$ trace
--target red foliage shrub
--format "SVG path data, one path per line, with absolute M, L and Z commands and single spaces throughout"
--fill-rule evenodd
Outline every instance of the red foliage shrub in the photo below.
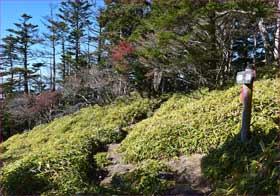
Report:
M 120 41 L 117 46 L 116 46 L 111 50 L 112 54 L 111 56 L 112 60 L 117 61 L 122 59 L 129 54 L 133 53 L 135 50 L 135 48 L 128 42 L 124 41 Z
M 13 125 L 13 129 L 17 129 L 18 126 L 21 129 L 30 129 L 34 126 L 38 124 L 47 122 L 51 120 L 52 118 L 54 108 L 57 106 L 60 96 L 60 94 L 56 92 L 45 92 L 38 95 L 21 95 L 7 101 L 6 107 L 10 117 L 9 118 Z

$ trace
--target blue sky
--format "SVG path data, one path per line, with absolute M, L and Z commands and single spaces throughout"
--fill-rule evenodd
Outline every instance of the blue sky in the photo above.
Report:
M 45 30 L 45 28 L 41 23 L 42 18 L 43 16 L 48 14 L 50 9 L 49 6 L 52 2 L 54 4 L 60 1 L 58 0 L 0 0 L 1 8 L 0 16 L 1 20 L 0 27 L 1 28 L 0 35 L 2 39 L 7 33 L 6 34 L 6 29 L 10 28 L 14 28 L 13 24 L 19 21 L 20 16 L 24 13 L 30 14 L 33 17 L 31 21 L 34 25 L 35 24 L 39 25 L 40 31 Z
M 42 17 L 48 15 L 50 11 L 50 4 L 57 4 L 63 0 L 0 0 L 0 38 L 3 38 L 6 34 L 7 36 L 6 29 L 10 28 L 14 28 L 14 27 L 13 23 L 17 23 L 18 22 L 20 17 L 23 13 L 27 13 L 33 17 L 31 21 L 34 25 L 35 24 L 39 25 L 39 28 L 40 32 L 44 31 L 45 29 L 44 25 L 41 23 Z M 103 0 L 94 0 L 96 1 L 98 6 L 104 5 L 103 4 Z
M 61 0 L 0 0 L 0 44 L 2 38 L 9 34 L 9 32 L 6 32 L 6 29 L 13 28 L 15 28 L 14 23 L 18 23 L 20 16 L 24 13 L 26 13 L 34 17 L 29 21 L 33 24 L 35 24 L 39 26 L 39 33 L 46 32 L 46 28 L 42 23 L 44 15 L 45 16 L 49 14 L 50 12 L 50 8 L 51 4 L 56 5 L 63 1 Z M 91 1 L 96 2 L 97 6 L 97 7 L 104 6 L 104 1 L 102 0 L 93 0 Z M 37 45 L 32 49 L 38 50 L 45 49 L 45 46 L 41 45 Z M 34 63 L 38 61 L 40 62 L 44 61 L 43 59 L 39 58 L 38 57 L 35 61 L 31 61 L 31 63 Z M 48 70 L 44 69 L 43 73 L 48 75 Z M 61 57 L 57 56 L 57 60 Z

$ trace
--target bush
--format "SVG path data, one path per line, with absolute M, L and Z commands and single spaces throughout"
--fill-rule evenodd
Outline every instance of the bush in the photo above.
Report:
M 93 157 L 97 152 L 104 151 L 107 144 L 117 142 L 121 140 L 123 136 L 121 132 L 116 131 L 116 128 L 121 127 L 125 130 L 125 127 L 142 119 L 142 117 L 152 113 L 152 108 L 158 103 L 155 100 L 141 99 L 137 96 L 133 96 L 129 99 L 120 99 L 108 106 L 102 107 L 96 105 L 82 110 L 74 114 L 57 119 L 48 124 L 42 125 L 35 128 L 31 131 L 13 136 L 1 145 L 3 152 L 0 156 L 0 158 L 4 163 L 1 173 L 1 187 L 6 194 L 84 194 L 90 191 L 97 191 L 95 165 L 93 161 Z M 28 184 L 16 183 L 14 182 L 29 182 L 36 179 L 33 183 Z
M 205 95 L 196 93 L 189 96 L 175 95 L 161 106 L 154 116 L 137 124 L 131 131 L 122 143 L 120 150 L 125 153 L 125 158 L 127 162 L 137 162 L 148 159 L 160 159 L 194 153 L 208 153 L 211 149 L 215 149 L 221 146 L 227 139 L 235 136 L 240 130 L 242 106 L 240 99 L 241 86 L 236 86 L 226 91 L 214 91 Z M 279 80 L 266 80 L 266 81 L 255 82 L 252 118 L 252 131 L 259 130 L 265 135 L 279 127 L 276 122 L 279 96 L 277 92 L 280 87 Z
M 28 129 L 28 130 L 32 129 L 36 125 L 48 122 L 54 118 L 54 114 L 60 100 L 61 94 L 54 92 L 44 92 L 38 95 L 22 95 L 6 99 L 4 104 L 5 106 L 4 113 L 7 117 L 1 120 L 4 125 L 5 139 L 10 136 Z
M 94 161 L 95 161 L 98 168 L 103 168 L 111 164 L 111 161 L 108 159 L 107 154 L 108 156 L 107 152 L 99 152 L 101 153 L 96 153 L 98 154 L 94 155 Z
M 3 152 L 0 157 L 4 164 L 1 174 L 0 182 L 5 194 L 87 194 L 100 193 L 129 194 L 150 194 L 165 193 L 170 187 L 174 187 L 175 181 L 162 178 L 161 173 L 169 173 L 166 161 L 177 156 L 195 153 L 206 153 L 202 163 L 202 170 L 205 176 L 213 183 L 214 193 L 221 194 L 257 194 L 261 193 L 270 194 L 277 194 L 279 170 L 279 138 L 279 95 L 280 81 L 276 79 L 255 82 L 254 93 L 251 133 L 248 143 L 244 146 L 240 141 L 241 107 L 240 96 L 241 86 L 236 86 L 224 91 L 213 91 L 209 93 L 204 90 L 188 95 L 175 94 L 152 115 L 154 109 L 158 107 L 160 100 L 153 100 L 143 99 L 134 95 L 129 98 L 120 98 L 110 105 L 102 107 L 96 105 L 82 110 L 72 115 L 57 119 L 50 123 L 36 127 L 32 131 L 13 136 L 1 145 Z M 120 151 L 124 152 L 125 162 L 135 163 L 136 168 L 126 173 L 115 175 L 112 180 L 112 189 L 99 187 L 98 173 L 109 163 L 105 152 L 107 144 L 113 143 L 122 141 Z M 130 133 L 122 142 L 124 130 Z
M 170 99 L 150 118 L 137 124 L 122 143 L 120 150 L 125 153 L 126 162 L 139 162 L 150 159 L 160 160 L 182 155 L 196 153 L 206 153 L 202 163 L 202 169 L 204 174 L 213 184 L 214 194 L 277 194 L 280 185 L 278 180 L 280 171 L 279 166 L 279 105 L 280 95 L 279 93 L 280 83 L 279 79 L 275 80 L 271 80 L 259 81 L 254 84 L 252 119 L 251 126 L 250 139 L 245 145 L 240 142 L 241 113 L 242 107 L 240 99 L 240 93 L 241 87 L 237 86 L 225 91 L 216 91 L 202 95 L 194 94 L 190 96 L 175 95 Z

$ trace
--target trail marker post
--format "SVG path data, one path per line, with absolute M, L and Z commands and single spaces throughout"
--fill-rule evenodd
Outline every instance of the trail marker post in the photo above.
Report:
M 252 103 L 252 102 L 253 82 L 256 77 L 256 73 L 254 69 L 246 68 L 245 71 L 239 72 L 237 73 L 236 82 L 243 85 L 242 90 L 242 96 L 241 94 L 243 104 L 242 111 L 242 121 L 241 136 L 241 140 L 244 144 L 246 142 L 248 138 L 248 134 L 250 130 L 251 117 Z

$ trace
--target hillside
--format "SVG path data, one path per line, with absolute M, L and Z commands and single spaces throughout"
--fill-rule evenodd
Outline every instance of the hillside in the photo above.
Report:
M 77 194 L 110 193 L 121 194 L 175 193 L 171 191 L 182 193 L 203 193 L 211 191 L 221 194 L 255 194 L 259 193 L 278 194 L 280 169 L 277 163 L 279 159 L 279 143 L 277 139 L 279 132 L 278 123 L 279 119 L 280 83 L 279 79 L 255 82 L 253 98 L 252 129 L 250 139 L 246 145 L 240 144 L 238 133 L 240 129 L 242 105 L 240 99 L 241 86 L 236 86 L 224 91 L 199 91 L 189 95 L 175 94 L 167 98 L 149 99 L 144 99 L 134 95 L 129 98 L 120 99 L 105 107 L 95 106 L 83 109 L 75 114 L 57 119 L 48 124 L 38 126 L 31 131 L 13 136 L 1 145 L 2 152 L 0 158 L 4 163 L 0 180 L 3 193 L 10 194 Z M 193 182 L 187 182 L 191 177 L 186 176 L 182 179 L 183 173 L 189 173 L 183 170 L 191 167 L 183 168 L 183 164 L 190 162 L 189 156 L 196 157 L 197 167 L 201 167 L 200 185 L 192 186 Z M 112 173 L 113 165 L 118 165 L 124 169 Z M 178 188 L 183 185 L 189 186 L 187 190 Z M 209 186 L 211 190 L 203 190 L 199 188 Z M 109 175 L 110 180 L 104 184 Z M 179 164 L 176 169 L 174 163 Z M 115 148 L 110 149 L 114 143 Z

